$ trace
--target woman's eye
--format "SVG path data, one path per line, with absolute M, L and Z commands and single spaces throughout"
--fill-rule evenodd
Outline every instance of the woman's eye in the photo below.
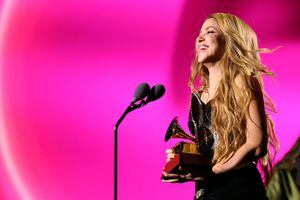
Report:
M 211 34 L 209 33 L 214 33 L 214 31 L 209 31 L 206 33 Z

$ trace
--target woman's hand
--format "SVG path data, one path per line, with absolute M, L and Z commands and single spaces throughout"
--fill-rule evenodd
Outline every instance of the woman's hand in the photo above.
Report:
M 182 183 L 188 181 L 192 181 L 201 180 L 204 178 L 200 177 L 193 177 L 191 173 L 189 173 L 184 175 L 171 173 L 166 173 L 168 172 L 163 171 L 163 176 L 162 180 L 163 182 L 176 183 Z M 175 157 L 175 153 L 174 153 L 173 149 L 167 149 L 166 152 L 167 156 L 167 160 L 166 161 L 168 162 Z
M 213 166 L 212 171 L 216 174 L 218 174 L 226 172 L 233 169 L 238 169 L 254 163 L 254 164 L 256 163 L 251 160 L 249 160 L 246 156 L 246 158 L 238 163 L 235 162 L 235 160 L 231 159 L 225 162 L 220 161 L 222 162 L 217 163 Z
M 178 174 L 168 173 L 164 171 L 163 170 L 163 174 L 162 181 L 165 182 L 176 183 L 185 182 L 183 177 Z M 167 157 L 166 162 L 169 162 L 173 157 L 174 159 L 175 155 L 173 151 L 173 149 L 166 149 L 166 151 Z
M 186 181 L 183 175 L 182 175 L 170 173 L 168 173 L 164 171 L 163 172 L 162 182 L 175 183 L 182 183 L 187 181 L 187 179 Z
M 217 163 L 212 167 L 212 171 L 216 174 L 217 174 L 223 173 L 229 170 L 230 169 L 226 163 Z
M 163 175 L 162 182 L 175 183 L 181 183 L 189 181 L 194 181 L 203 180 L 203 178 L 201 177 L 193 177 L 191 173 L 190 173 L 183 175 L 178 174 L 168 173 L 164 171 L 163 170 Z
M 173 149 L 167 149 L 166 152 L 167 156 L 167 160 L 166 161 L 168 162 L 173 158 L 175 157 L 175 153 L 174 153 Z

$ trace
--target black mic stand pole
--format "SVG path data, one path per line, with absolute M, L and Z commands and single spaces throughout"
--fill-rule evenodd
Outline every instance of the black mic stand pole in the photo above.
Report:
M 143 100 L 138 104 L 134 104 L 133 101 L 130 106 L 127 107 L 127 108 L 120 118 L 117 122 L 115 126 L 114 127 L 114 200 L 117 200 L 118 188 L 118 128 L 121 123 L 128 113 L 149 103 Z

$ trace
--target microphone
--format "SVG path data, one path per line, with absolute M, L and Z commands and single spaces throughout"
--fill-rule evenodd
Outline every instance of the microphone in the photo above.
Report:
M 118 189 L 118 128 L 121 123 L 128 113 L 141 107 L 152 101 L 154 101 L 160 98 L 164 95 L 165 91 L 165 87 L 163 85 L 159 84 L 153 86 L 150 91 L 150 86 L 146 83 L 141 83 L 136 89 L 134 93 L 134 96 L 130 104 L 122 115 L 119 119 L 114 127 L 114 199 L 116 200 L 117 199 Z M 141 100 L 140 104 L 135 104 L 136 102 Z M 146 100 L 143 99 L 147 96 Z
M 150 90 L 150 86 L 146 83 L 141 83 L 136 89 L 134 93 L 134 96 L 131 102 L 131 104 L 133 104 L 138 101 L 143 99 L 149 94 Z
M 158 84 L 154 86 L 153 86 L 150 91 L 144 104 L 144 105 L 150 102 L 160 99 L 165 93 L 165 88 L 162 84 Z

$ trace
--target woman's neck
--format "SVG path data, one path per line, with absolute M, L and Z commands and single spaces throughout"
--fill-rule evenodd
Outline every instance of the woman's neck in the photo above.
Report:
M 220 61 L 213 63 L 206 63 L 204 64 L 208 70 L 209 72 L 209 88 L 211 89 L 216 87 L 216 86 L 222 78 L 222 72 L 220 64 Z

